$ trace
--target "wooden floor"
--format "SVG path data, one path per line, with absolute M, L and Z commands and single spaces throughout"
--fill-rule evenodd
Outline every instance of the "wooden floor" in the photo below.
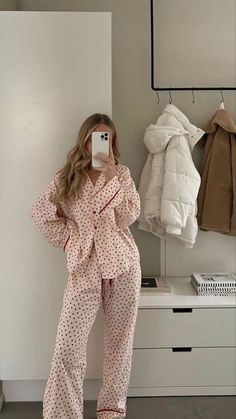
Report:
M 236 396 L 192 396 L 188 397 L 184 396 L 182 397 L 149 397 L 133 398 L 129 397 L 127 401 L 127 412 L 126 419 L 236 419 Z M 5 402 L 0 413 L 0 419 L 42 419 L 42 402 Z M 96 401 L 85 401 L 84 405 L 85 415 L 84 419 L 96 419 Z M 78 418 L 69 418 L 72 419 Z

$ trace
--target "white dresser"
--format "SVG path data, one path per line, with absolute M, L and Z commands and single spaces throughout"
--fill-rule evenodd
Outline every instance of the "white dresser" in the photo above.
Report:
M 167 296 L 159 296 L 154 292 L 147 294 L 142 289 L 133 345 L 133 356 L 128 395 L 133 396 L 198 395 L 236 395 L 236 296 L 198 296 L 190 282 L 190 278 L 173 278 L 167 278 L 173 290 L 173 295 Z

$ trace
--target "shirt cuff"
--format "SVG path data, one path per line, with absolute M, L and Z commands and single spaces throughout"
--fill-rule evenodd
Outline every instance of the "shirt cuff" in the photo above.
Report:
M 109 207 L 110 210 L 122 202 L 124 193 L 120 183 L 117 176 L 118 175 L 114 175 L 112 179 L 95 195 L 92 202 L 93 210 L 97 213 L 99 214 L 103 212 L 105 208 Z
M 76 225 L 74 221 L 70 219 L 67 219 L 66 223 L 68 228 L 69 232 L 67 236 L 65 243 L 64 241 L 63 250 L 65 252 L 67 252 L 67 245 L 69 245 L 69 242 L 72 232 L 73 229 L 76 228 Z
M 71 234 L 69 233 L 65 243 L 64 242 L 63 251 L 66 252 L 67 250 L 67 245 L 69 242 L 69 241 Z

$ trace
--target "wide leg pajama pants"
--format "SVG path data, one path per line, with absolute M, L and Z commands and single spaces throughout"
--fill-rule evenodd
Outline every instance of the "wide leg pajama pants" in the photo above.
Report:
M 98 397 L 96 413 L 98 419 L 112 419 L 117 417 L 122 418 L 126 416 L 127 404 L 127 396 L 132 362 L 133 342 L 141 288 L 141 267 L 138 261 L 131 266 L 128 272 L 121 274 L 114 278 L 103 279 L 99 266 L 96 251 L 93 247 L 88 268 L 83 276 L 70 275 L 64 292 L 63 305 L 57 329 L 56 343 L 51 365 L 51 369 L 44 394 L 43 407 L 43 419 L 83 419 L 84 408 L 83 393 L 83 382 L 86 372 L 86 352 L 88 336 L 97 314 L 101 301 L 103 306 L 105 321 L 104 350 L 103 378 L 102 384 Z

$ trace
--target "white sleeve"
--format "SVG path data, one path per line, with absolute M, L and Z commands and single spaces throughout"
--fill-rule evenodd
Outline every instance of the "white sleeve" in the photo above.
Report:
M 165 165 L 165 171 L 163 181 L 163 189 L 161 203 L 161 212 L 160 216 L 161 222 L 165 224 L 167 233 L 177 235 L 181 235 L 181 230 L 186 227 L 187 219 L 189 214 L 193 214 L 200 185 L 200 176 L 194 164 L 191 156 L 191 152 L 177 146 L 174 150 L 173 148 L 168 152 L 167 150 Z

